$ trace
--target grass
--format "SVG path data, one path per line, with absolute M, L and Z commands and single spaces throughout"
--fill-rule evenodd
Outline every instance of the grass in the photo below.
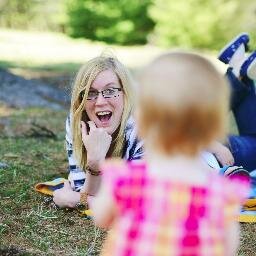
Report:
M 80 217 L 76 211 L 68 210 L 56 210 L 48 200 L 48 198 L 34 191 L 34 185 L 39 182 L 50 180 L 56 177 L 67 177 L 67 160 L 64 145 L 64 123 L 68 111 L 54 111 L 40 108 L 20 109 L 13 109 L 1 104 L 0 109 L 0 162 L 5 163 L 9 166 L 0 170 L 0 200 L 1 204 L 0 211 L 0 255 L 98 255 L 105 235 L 105 231 L 95 228 L 91 220 Z M 62 76 L 69 76 L 75 72 L 80 64 L 85 62 L 86 60 L 99 54 L 107 45 L 96 43 L 92 43 L 86 40 L 73 40 L 59 34 L 46 33 L 42 34 L 27 32 L 4 30 L 0 30 L 0 67 L 7 68 L 27 78 L 38 78 L 53 84 L 62 83 Z M 114 47 L 114 50 L 121 61 L 134 70 L 163 50 L 152 47 Z M 245 256 L 255 255 L 256 224 L 242 224 L 241 244 L 238 255 Z M 57 138 L 39 137 L 32 133 L 33 123 L 46 127 L 55 133 Z M 231 127 L 235 130 L 235 125 Z
M 66 155 L 64 147 L 64 123 L 66 115 L 66 111 L 56 112 L 44 109 L 15 110 L 9 109 L 9 115 L 4 117 L 5 122 L 8 118 L 8 135 L 4 132 L 1 133 L 0 144 L 0 157 L 1 161 L 9 165 L 4 169 L 0 169 L 1 201 L 0 216 L 0 255 L 4 255 L 4 251 L 17 251 L 18 255 L 93 255 L 97 254 L 99 250 L 104 232 L 94 227 L 92 221 L 80 217 L 76 211 L 56 210 L 51 204 L 46 202 L 45 197 L 37 193 L 33 189 L 34 185 L 40 181 L 50 180 L 56 177 L 67 177 L 67 164 Z M 45 126 L 57 135 L 57 139 L 29 137 L 32 122 Z M 96 244 L 92 247 L 96 235 L 98 236 Z M 88 250 L 93 251 L 88 254 Z
M 1 187 L 0 198 L 1 202 L 0 215 L 0 255 L 98 255 L 105 235 L 105 232 L 95 227 L 92 221 L 79 216 L 76 211 L 68 210 L 56 210 L 48 200 L 45 200 L 49 198 L 34 191 L 34 185 L 39 182 L 51 180 L 57 177 L 67 177 L 67 163 L 66 154 L 64 146 L 64 123 L 66 115 L 66 111 L 60 111 L 56 112 L 51 110 L 34 108 L 23 110 L 11 109 L 2 105 L 0 109 L 1 122 L 0 123 L 1 134 L 0 139 L 0 156 L 1 162 L 5 163 L 9 166 L 4 169 L 0 169 L 0 183 Z M 239 255 L 248 256 L 254 255 L 256 235 L 256 224 L 242 224 L 241 243 Z M 32 123 L 36 123 L 49 129 L 56 135 L 56 139 L 44 137 L 35 137 L 31 136 Z

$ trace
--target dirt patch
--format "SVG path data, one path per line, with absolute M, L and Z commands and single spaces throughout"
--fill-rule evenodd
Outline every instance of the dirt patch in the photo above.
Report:
M 0 255 L 3 256 L 21 256 L 30 255 L 32 254 L 28 254 L 25 250 L 12 246 L 11 246 L 7 248 L 0 248 Z
M 26 79 L 20 76 L 14 74 L 9 71 L 0 68 L 0 102 L 4 103 L 9 107 L 19 108 L 36 107 L 41 107 L 50 108 L 56 110 L 67 109 L 69 105 L 70 99 L 70 94 L 67 89 L 67 85 L 61 88 L 60 86 L 53 86 L 36 79 Z

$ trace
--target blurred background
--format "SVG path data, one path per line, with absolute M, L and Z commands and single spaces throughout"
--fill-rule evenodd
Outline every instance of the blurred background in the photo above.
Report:
M 215 54 L 234 36 L 243 31 L 250 33 L 252 50 L 256 48 L 256 0 L 250 0 L 140 0 L 53 0 L 0 0 L 0 66 L 5 67 L 34 68 L 48 70 L 65 70 L 69 71 L 76 70 L 78 65 L 99 54 L 104 48 L 111 47 L 125 64 L 132 68 L 143 63 L 166 48 L 177 48 L 194 49 Z

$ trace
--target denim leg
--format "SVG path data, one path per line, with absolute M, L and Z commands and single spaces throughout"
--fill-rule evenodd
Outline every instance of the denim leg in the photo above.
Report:
M 229 138 L 229 147 L 234 157 L 235 161 L 235 165 L 238 166 L 242 165 L 246 170 L 250 172 L 256 169 L 256 136 L 248 136 L 230 135 Z
M 249 91 L 245 84 L 236 77 L 232 71 L 232 68 L 228 68 L 227 73 L 226 71 L 226 76 L 228 80 L 230 86 L 231 94 L 231 99 L 230 106 L 232 111 L 237 108 L 238 108 L 240 104 L 245 98 L 249 93 Z
M 247 78 L 246 78 L 241 81 L 233 74 L 232 69 L 228 69 L 226 74 L 228 79 L 230 83 L 231 91 L 231 108 L 234 114 L 240 136 L 247 135 L 252 135 L 256 136 L 256 99 L 255 86 L 253 81 Z
M 235 165 L 239 166 L 241 165 L 250 172 L 256 169 L 256 99 L 255 86 L 253 81 L 247 78 L 243 78 L 241 82 L 233 73 L 231 68 L 229 68 L 226 75 L 230 83 L 231 91 L 231 110 L 233 111 L 236 122 L 238 127 L 239 135 L 229 135 L 229 147 L 234 157 L 235 161 Z

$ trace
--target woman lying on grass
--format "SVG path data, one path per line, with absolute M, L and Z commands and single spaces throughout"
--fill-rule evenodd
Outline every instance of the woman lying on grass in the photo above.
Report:
M 132 116 L 134 101 L 135 86 L 127 69 L 114 56 L 99 56 L 89 61 L 81 67 L 77 74 L 73 87 L 70 114 L 66 122 L 66 141 L 69 164 L 69 178 L 70 182 L 65 183 L 64 187 L 54 192 L 53 199 L 56 204 L 60 207 L 67 207 L 74 208 L 84 204 L 84 191 L 98 190 L 100 179 L 98 179 L 100 164 L 107 158 L 112 157 L 116 157 L 131 161 L 138 160 L 143 157 L 143 143 L 137 137 L 137 133 L 134 121 Z M 214 142 L 208 150 L 215 155 L 221 165 L 231 165 L 235 162 L 232 154 L 227 147 L 218 142 Z

